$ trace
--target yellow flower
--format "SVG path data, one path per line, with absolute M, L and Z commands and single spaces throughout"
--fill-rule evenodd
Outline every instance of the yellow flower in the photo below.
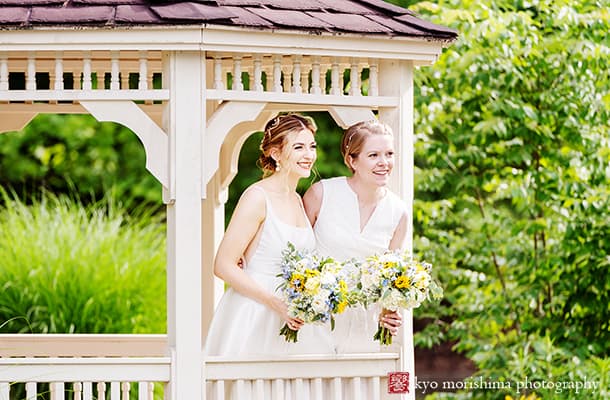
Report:
M 386 268 L 391 268 L 396 266 L 396 262 L 392 261 L 386 261 L 383 263 L 383 267 Z
M 319 271 L 310 269 L 306 269 L 305 272 L 306 277 L 308 278 L 312 277 L 317 276 L 319 275 Z
M 345 309 L 347 306 L 347 301 L 342 301 L 337 304 L 337 313 L 342 313 Z
M 410 285 L 410 281 L 408 277 L 404 276 L 399 276 L 395 281 L 394 283 L 395 287 L 400 289 L 404 288 L 408 288 Z

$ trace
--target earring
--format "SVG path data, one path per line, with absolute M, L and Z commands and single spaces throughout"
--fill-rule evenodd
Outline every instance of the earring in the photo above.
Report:
M 281 166 L 279 162 L 280 161 L 275 161 L 276 164 L 275 171 L 278 172 L 281 170 Z

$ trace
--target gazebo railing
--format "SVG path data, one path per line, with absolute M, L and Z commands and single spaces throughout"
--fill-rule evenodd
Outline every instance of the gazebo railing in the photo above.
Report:
M 38 395 L 49 392 L 51 399 L 66 400 L 88 400 L 103 398 L 123 400 L 136 397 L 141 400 L 168 398 L 172 380 L 172 355 L 168 356 L 166 335 L 0 335 L 0 400 L 10 400 L 20 391 L 28 399 L 35 399 Z M 297 399 L 340 400 L 345 398 L 344 387 L 352 387 L 353 399 L 372 400 L 387 398 L 386 379 L 388 373 L 399 370 L 399 355 L 394 353 L 340 355 L 306 355 L 277 358 L 209 357 L 204 360 L 207 400 L 222 400 L 228 398 L 228 388 L 233 388 L 232 395 L 241 396 L 247 388 L 250 400 L 262 399 L 269 400 L 263 388 L 271 388 L 271 399 L 285 399 L 285 388 L 292 387 Z M 358 390 L 363 383 L 372 391 L 372 398 Z
M 293 104 L 389 107 L 398 105 L 398 98 L 379 95 L 380 60 L 361 57 L 348 57 L 317 55 L 291 55 L 208 52 L 202 51 L 202 60 L 206 62 L 207 76 L 203 96 L 207 101 L 226 101 L 235 100 Z M 84 100 L 126 100 L 141 101 L 148 104 L 169 100 L 169 90 L 162 85 L 163 63 L 163 51 L 111 50 L 62 51 L 0 51 L 0 102 L 76 102 Z

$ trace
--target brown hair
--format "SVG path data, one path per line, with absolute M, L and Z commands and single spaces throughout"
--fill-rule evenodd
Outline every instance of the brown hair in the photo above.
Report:
M 299 132 L 303 130 L 308 130 L 315 134 L 317 129 L 315 123 L 311 118 L 297 114 L 292 114 L 279 115 L 269 120 L 265 126 L 264 135 L 260 145 L 261 154 L 258 160 L 258 163 L 263 172 L 264 177 L 270 175 L 276 171 L 277 164 L 270 154 L 273 148 L 283 149 L 288 134 Z
M 353 159 L 357 158 L 362 149 L 367 138 L 372 135 L 388 135 L 393 136 L 393 133 L 391 129 L 388 125 L 377 120 L 359 122 L 346 129 L 343 135 L 341 145 L 341 153 L 343 157 L 345 165 L 353 172 L 355 172 L 348 161 L 350 155 Z

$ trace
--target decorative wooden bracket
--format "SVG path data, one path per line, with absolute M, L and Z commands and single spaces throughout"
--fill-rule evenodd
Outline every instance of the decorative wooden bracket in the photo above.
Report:
M 166 133 L 141 109 L 133 101 L 121 101 L 113 100 L 111 101 L 81 101 L 81 105 L 85 108 L 99 121 L 109 121 L 116 122 L 125 126 L 133 131 L 138 137 L 142 143 L 146 154 L 146 168 L 165 188 L 169 188 L 168 161 L 168 138 Z
M 261 113 L 265 107 L 267 103 L 249 102 L 229 101 L 222 104 L 209 119 L 205 134 L 203 184 L 207 185 L 221 165 L 221 158 L 226 157 L 223 150 L 223 157 L 221 157 L 221 150 L 225 139 L 234 137 L 234 132 L 238 131 L 240 135 L 245 135 L 244 139 L 257 128 L 259 128 L 260 122 L 259 123 Z M 229 140 L 228 147 L 233 150 L 230 155 L 233 165 L 233 157 L 236 171 L 237 165 L 237 160 L 243 141 L 236 146 L 237 141 Z M 256 128 L 253 129 L 243 124 L 251 121 L 255 121 Z

